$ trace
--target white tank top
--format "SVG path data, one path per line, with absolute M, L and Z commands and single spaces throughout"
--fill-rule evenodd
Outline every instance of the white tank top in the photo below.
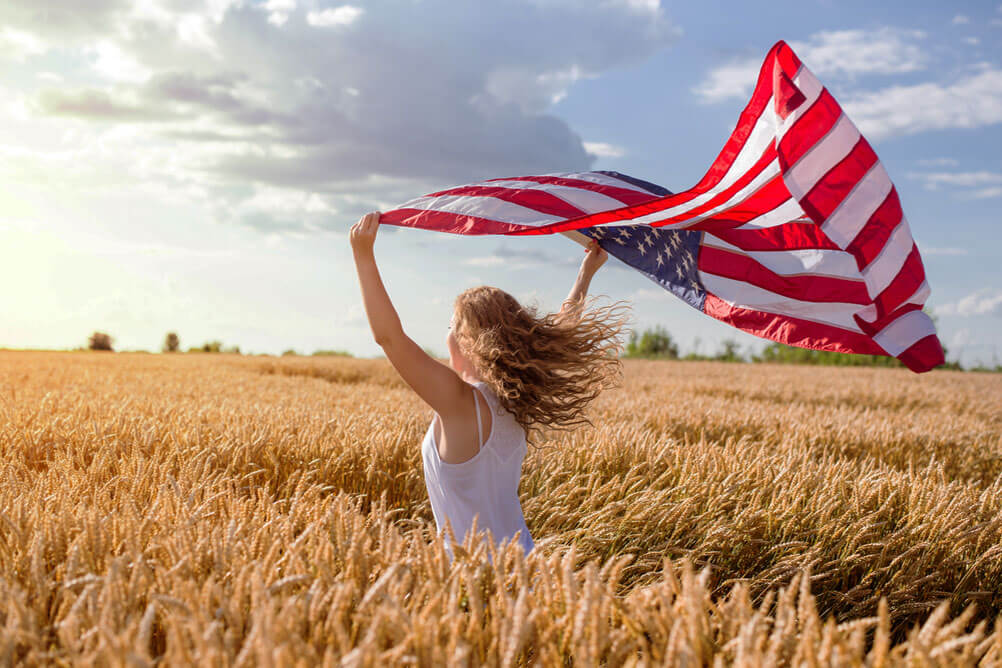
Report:
M 470 459 L 458 464 L 447 463 L 441 459 L 434 436 L 435 414 L 422 443 L 422 451 L 426 486 L 439 533 L 443 533 L 447 517 L 457 541 L 463 542 L 476 514 L 478 530 L 490 529 L 496 543 L 521 531 L 519 540 L 527 555 L 535 545 L 526 524 L 517 493 L 523 460 L 527 450 L 525 430 L 502 405 L 485 381 L 477 381 L 473 386 L 480 389 L 492 414 L 491 430 L 485 441 L 482 436 L 480 401 L 475 401 L 480 451 Z M 446 540 L 446 548 L 451 560 L 451 549 Z

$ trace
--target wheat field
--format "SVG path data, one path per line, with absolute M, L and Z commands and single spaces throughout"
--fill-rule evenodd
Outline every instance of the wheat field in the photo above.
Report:
M 813 666 L 1002 665 L 1002 376 L 941 371 L 917 376 L 905 370 L 625 361 L 623 386 L 601 395 L 590 414 L 595 427 L 549 434 L 526 458 L 519 497 L 538 548 L 525 559 L 516 544 L 496 548 L 469 538 L 451 565 L 433 525 L 418 447 L 432 414 L 384 360 L 0 351 L 0 665 L 188 665 L 231 666 L 540 665 L 808 665 Z

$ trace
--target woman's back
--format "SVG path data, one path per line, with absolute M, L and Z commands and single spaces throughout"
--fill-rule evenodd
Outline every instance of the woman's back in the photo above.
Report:
M 480 450 L 471 458 L 455 465 L 441 460 L 435 436 L 435 421 L 441 419 L 435 414 L 422 443 L 425 480 L 435 519 L 440 532 L 444 530 L 446 519 L 450 522 L 457 541 L 462 542 L 471 526 L 475 515 L 479 515 L 477 530 L 489 529 L 498 543 L 520 531 L 520 541 L 526 554 L 535 546 L 525 522 L 517 492 L 523 463 L 527 448 L 525 431 L 510 412 L 506 411 L 488 385 L 481 380 L 472 385 L 482 394 L 491 413 L 489 433 L 480 435 Z M 477 425 L 481 430 L 480 401 L 476 401 Z

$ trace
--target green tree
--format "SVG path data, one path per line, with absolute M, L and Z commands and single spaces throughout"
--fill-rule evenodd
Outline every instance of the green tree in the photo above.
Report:
M 722 344 L 721 350 L 712 358 L 719 361 L 736 362 L 741 362 L 745 361 L 742 355 L 738 352 L 740 347 L 737 341 L 732 339 L 725 339 Z
M 96 331 L 89 337 L 88 344 L 89 350 L 106 351 L 113 351 L 113 343 L 114 339 L 109 334 L 102 332 Z
M 659 358 L 678 359 L 679 355 L 678 347 L 664 326 L 659 325 L 652 329 L 646 329 L 638 336 L 636 330 L 631 330 L 630 337 L 625 349 L 625 357 Z
M 187 352 L 194 352 L 217 353 L 221 352 L 222 348 L 222 341 L 214 340 L 204 343 L 202 346 L 189 348 Z
M 170 332 L 166 335 L 163 347 L 163 352 L 173 353 L 178 351 L 180 343 L 178 335 L 174 332 Z

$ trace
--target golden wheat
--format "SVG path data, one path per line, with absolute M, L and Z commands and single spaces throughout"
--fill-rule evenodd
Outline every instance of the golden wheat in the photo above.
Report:
M 592 412 L 596 427 L 554 435 L 526 457 L 520 496 L 538 550 L 524 559 L 515 543 L 495 547 L 468 537 L 451 566 L 435 530 L 421 472 L 419 441 L 432 415 L 385 361 L 182 355 L 0 352 L 0 663 L 140 665 L 568 665 L 1002 665 L 1002 377 L 939 371 L 918 377 L 906 371 L 627 361 L 624 386 L 600 396 Z

